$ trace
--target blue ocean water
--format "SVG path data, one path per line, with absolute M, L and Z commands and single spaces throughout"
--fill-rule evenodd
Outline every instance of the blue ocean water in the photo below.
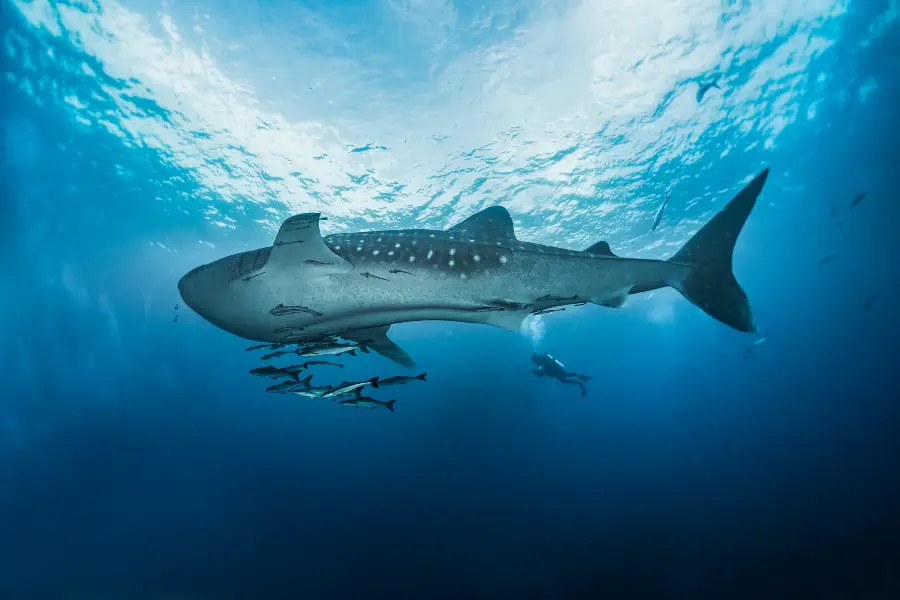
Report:
M 2 0 L 2 153 L 0 349 L 0 599 L 489 598 L 900 598 L 900 410 L 897 404 L 896 238 L 900 84 L 897 0 L 769 0 L 499 1 L 403 0 L 194 2 Z M 261 363 L 248 342 L 217 329 L 182 304 L 175 284 L 190 269 L 226 255 L 269 245 L 283 219 L 300 211 L 325 213 L 324 233 L 416 227 L 445 228 L 494 203 L 510 210 L 520 239 L 579 250 L 602 239 L 623 256 L 666 259 L 765 166 L 772 174 L 735 250 L 734 271 L 749 297 L 761 333 L 740 334 L 709 318 L 670 289 L 631 297 L 623 308 L 584 307 L 528 319 L 518 334 L 482 325 L 422 321 L 392 327 L 391 337 L 413 356 L 430 381 L 391 389 L 397 410 L 352 410 L 324 401 L 266 393 L 267 381 L 246 374 Z M 550 352 L 574 370 L 592 375 L 587 394 L 528 374 L 533 351 Z M 340 375 L 316 371 L 326 381 L 408 373 L 373 354 L 347 359 Z M 697 87 L 714 79 L 719 86 L 697 102 Z M 657 230 L 653 218 L 667 192 L 671 198 Z

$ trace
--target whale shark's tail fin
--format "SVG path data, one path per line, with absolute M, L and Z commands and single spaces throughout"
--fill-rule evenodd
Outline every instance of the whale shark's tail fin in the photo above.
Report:
M 668 261 L 690 265 L 694 268 L 684 280 L 669 283 L 692 303 L 717 320 L 742 332 L 756 332 L 750 306 L 746 295 L 734 277 L 732 270 L 732 260 L 735 243 L 763 187 L 768 175 L 767 168 L 755 178 L 720 212 L 699 231 Z

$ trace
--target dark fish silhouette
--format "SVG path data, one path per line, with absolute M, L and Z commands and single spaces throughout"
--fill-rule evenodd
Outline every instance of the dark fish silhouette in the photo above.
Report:
M 704 83 L 700 84 L 696 96 L 696 100 L 698 103 L 701 102 L 709 90 L 714 88 L 717 89 L 721 89 L 718 85 L 718 78 L 717 78 L 708 83 Z
M 304 368 L 308 368 L 309 366 L 318 365 L 327 365 L 342 368 L 345 366 L 343 364 L 335 363 L 329 361 L 321 360 L 314 360 L 305 362 L 300 365 Z
M 829 263 L 835 258 L 835 254 L 831 253 L 830 253 L 821 257 L 817 262 L 818 265 L 824 265 Z
M 388 279 L 375 275 L 372 274 L 368 272 L 364 272 L 360 273 L 360 275 L 366 278 L 372 278 L 381 280 L 385 281 L 389 281 Z
M 745 360 L 749 359 L 751 355 L 753 350 L 768 340 L 768 333 L 762 337 L 754 341 L 751 345 L 747 347 L 743 358 Z
M 289 378 L 299 382 L 298 374 L 305 368 L 305 365 L 294 365 L 282 368 L 267 366 L 255 368 L 249 371 L 249 374 L 262 377 L 268 377 L 274 379 L 285 378 Z
M 554 302 L 573 301 L 578 299 L 578 295 L 574 295 L 570 297 L 563 297 L 551 295 L 546 295 L 541 297 L 536 300 L 538 302 Z
M 357 382 L 343 382 L 332 389 L 322 394 L 321 397 L 326 398 L 355 394 L 360 395 L 362 388 L 368 385 L 376 388 L 379 387 L 379 377 L 375 377 L 368 380 Z
M 339 405 L 344 406 L 348 406 L 360 408 L 368 408 L 372 409 L 381 408 L 385 408 L 392 412 L 394 411 L 393 406 L 396 400 L 391 400 L 383 402 L 367 397 L 361 397 L 357 398 L 352 398 L 338 402 Z
M 174 317 L 173 323 L 174 322 L 178 322 L 178 317 L 177 313 Z
M 864 191 L 859 193 L 852 199 L 850 204 L 850 208 L 854 207 L 861 203 L 865 198 L 868 193 Z
M 282 304 L 279 304 L 269 311 L 272 316 L 282 316 L 300 313 L 310 314 L 316 317 L 320 317 L 324 314 L 304 306 L 286 306 Z
M 671 192 L 667 191 L 663 202 L 660 206 L 655 216 L 654 222 L 651 231 L 655 231 L 660 222 L 670 197 L 670 193 Z
M 426 381 L 427 373 L 423 373 L 416 376 L 395 376 L 388 378 L 379 380 L 376 387 L 380 388 L 395 385 L 402 385 L 414 381 Z
M 259 344 L 261 345 L 257 345 L 246 348 L 245 351 L 253 351 L 261 349 L 270 348 L 275 349 L 280 345 L 278 344 Z
M 290 354 L 299 354 L 299 350 L 285 350 L 287 351 L 278 350 L 265 355 L 261 357 L 261 360 L 269 360 L 273 358 L 278 358 Z
M 269 387 L 264 391 L 271 393 L 287 393 L 294 390 L 293 389 L 299 384 L 295 381 L 288 380 L 274 385 Z

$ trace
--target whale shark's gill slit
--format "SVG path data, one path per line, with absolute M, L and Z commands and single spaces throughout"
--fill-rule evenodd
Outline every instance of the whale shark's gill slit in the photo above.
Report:
M 278 241 L 274 243 L 274 246 L 284 246 L 294 244 L 304 243 L 304 240 L 296 240 L 287 242 L 283 241 Z
M 265 274 L 267 272 L 262 272 L 256 273 L 252 275 L 248 275 L 248 276 L 242 278 L 242 281 L 247 282 L 248 282 L 260 276 Z
M 553 302 L 574 301 L 578 299 L 578 295 L 574 295 L 569 297 L 563 297 L 552 295 L 546 295 L 536 299 L 537 302 Z
M 274 316 L 283 316 L 300 313 L 309 314 L 316 317 L 320 317 L 324 315 L 322 313 L 304 306 L 286 306 L 282 304 L 279 304 L 268 312 Z
M 413 273 L 400 269 L 393 268 L 395 269 L 389 269 L 389 273 L 394 274 L 401 274 L 414 275 Z
M 314 265 L 326 266 L 335 264 L 332 262 L 325 262 L 312 259 L 309 259 L 304 261 L 305 264 Z

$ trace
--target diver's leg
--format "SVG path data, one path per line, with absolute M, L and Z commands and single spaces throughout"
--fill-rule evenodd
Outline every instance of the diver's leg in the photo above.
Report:
M 591 376 L 582 375 L 574 372 L 566 372 L 565 375 L 567 377 L 572 377 L 577 378 L 584 382 L 590 381 L 591 377 Z
M 582 396 L 586 396 L 586 390 L 584 384 L 580 381 L 571 379 L 562 378 L 558 379 L 563 383 L 578 385 L 580 387 Z

